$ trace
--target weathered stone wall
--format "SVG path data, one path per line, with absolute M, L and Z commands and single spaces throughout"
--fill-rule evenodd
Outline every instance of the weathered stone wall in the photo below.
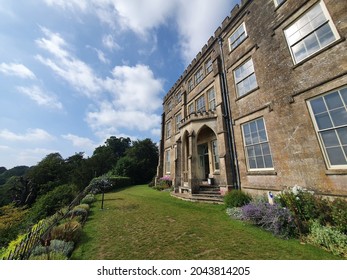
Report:
M 323 0 L 336 28 L 340 38 L 328 47 L 298 64 L 294 64 L 284 33 L 284 29 L 311 7 L 321 1 L 317 0 L 288 0 L 276 8 L 273 0 L 245 0 L 240 7 L 236 6 L 216 31 L 165 97 L 164 101 L 163 138 L 163 150 L 171 148 L 171 158 L 174 159 L 174 146 L 182 141 L 181 150 L 185 149 L 183 143 L 187 135 L 193 139 L 200 128 L 206 125 L 213 130 L 217 137 L 221 165 L 220 174 L 216 174 L 217 182 L 223 185 L 231 185 L 235 178 L 231 178 L 231 164 L 223 108 L 221 76 L 226 70 L 228 96 L 230 103 L 237 154 L 237 160 L 240 173 L 241 187 L 249 192 L 260 193 L 268 190 L 279 191 L 287 187 L 298 185 L 309 188 L 326 195 L 347 196 L 347 169 L 334 170 L 327 167 L 309 111 L 307 103 L 310 98 L 347 86 L 347 2 L 338 0 Z M 273 170 L 248 171 L 241 125 L 260 117 L 264 118 L 268 138 L 273 158 Z M 242 97 L 238 97 L 235 89 L 234 70 L 251 57 L 253 61 L 258 87 Z M 217 108 L 213 114 L 188 116 L 187 105 L 211 86 L 215 88 Z M 209 73 L 192 91 L 188 91 L 188 81 L 210 56 L 213 62 L 213 72 Z M 228 45 L 228 38 L 243 21 L 247 31 L 247 38 L 231 52 Z M 181 103 L 175 105 L 171 111 L 167 111 L 167 104 L 179 89 L 184 95 Z M 183 118 L 181 130 L 176 133 L 174 131 L 175 115 L 181 110 Z M 166 139 L 165 134 L 166 124 L 170 118 L 173 132 L 170 138 Z M 196 163 L 196 153 L 195 149 L 190 163 Z M 171 174 L 175 175 L 175 163 L 171 164 Z M 222 51 L 220 51 L 219 38 L 222 38 Z M 191 177 L 189 181 L 194 183 L 196 178 Z M 196 175 L 196 170 L 192 170 L 191 176 Z
M 347 2 L 330 0 L 324 1 L 329 12 L 341 37 L 337 42 L 330 47 L 311 57 L 302 63 L 294 65 L 284 34 L 284 29 L 310 7 L 320 1 L 287 1 L 276 10 L 272 1 L 249 1 L 244 11 L 240 16 L 239 22 L 245 21 L 249 37 L 235 50 L 230 53 L 226 44 L 223 51 L 227 54 L 226 61 L 228 72 L 228 83 L 232 110 L 235 123 L 235 133 L 241 177 L 242 187 L 251 191 L 256 191 L 260 189 L 279 190 L 296 184 L 313 189 L 321 193 L 333 195 L 347 195 L 347 170 L 329 170 L 326 165 L 306 102 L 309 99 L 347 85 L 347 44 L 345 38 L 347 34 Z M 269 172 L 249 172 L 247 168 L 241 128 L 242 124 L 259 117 L 264 118 L 274 163 L 274 170 Z M 237 98 L 234 83 L 233 71 L 240 63 L 250 57 L 253 59 L 256 76 L 259 88 L 245 97 Z M 225 33 L 225 42 L 231 33 Z

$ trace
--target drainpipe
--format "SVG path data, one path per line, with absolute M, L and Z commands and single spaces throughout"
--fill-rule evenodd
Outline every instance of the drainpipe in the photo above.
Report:
M 232 122 L 232 115 L 230 106 L 228 89 L 227 84 L 227 78 L 226 74 L 224 58 L 223 49 L 223 39 L 220 37 L 218 37 L 218 41 L 220 48 L 221 59 L 222 69 L 221 78 L 222 92 L 222 96 L 224 107 L 224 116 L 226 124 L 228 140 L 228 145 L 231 161 L 232 176 L 234 181 L 232 186 L 236 189 L 241 189 L 241 185 L 239 171 L 235 141 L 234 136 L 234 130 Z

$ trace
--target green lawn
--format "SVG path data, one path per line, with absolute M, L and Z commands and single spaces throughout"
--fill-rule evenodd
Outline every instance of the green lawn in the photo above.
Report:
M 323 250 L 307 244 L 302 244 L 297 240 L 284 240 L 273 237 L 270 233 L 239 221 L 231 220 L 227 215 L 222 205 L 187 202 L 172 197 L 166 192 L 160 192 L 153 190 L 146 186 L 136 186 L 113 193 L 105 194 L 104 210 L 101 210 L 101 195 L 97 196 L 98 201 L 94 203 L 89 217 L 84 227 L 84 233 L 79 244 L 70 259 L 89 260 L 157 260 L 214 259 L 218 260 L 237 259 L 241 260 L 250 259 L 264 260 L 269 259 L 275 260 L 280 259 L 338 259 L 335 256 Z

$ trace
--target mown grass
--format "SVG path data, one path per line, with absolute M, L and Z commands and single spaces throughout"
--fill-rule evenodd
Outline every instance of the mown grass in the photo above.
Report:
M 236 220 L 232 220 L 227 216 L 223 205 L 186 202 L 172 197 L 166 192 L 159 192 L 151 189 L 146 186 L 136 186 L 113 193 L 105 193 L 104 210 L 100 210 L 101 202 L 101 195 L 91 208 L 91 213 L 84 227 L 84 233 L 79 244 L 73 253 L 71 259 L 91 260 L 174 260 L 213 259 L 217 260 L 238 259 L 274 260 L 301 259 L 311 260 L 318 259 L 336 259 L 339 258 L 323 250 L 307 244 L 302 244 L 297 240 L 282 240 L 263 230 Z

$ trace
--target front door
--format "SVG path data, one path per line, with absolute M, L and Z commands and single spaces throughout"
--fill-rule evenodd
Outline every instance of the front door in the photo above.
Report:
M 206 143 L 204 144 L 198 145 L 199 163 L 201 177 L 202 175 L 203 179 L 203 180 L 207 180 L 209 176 L 210 171 L 209 162 L 209 157 L 208 144 Z

